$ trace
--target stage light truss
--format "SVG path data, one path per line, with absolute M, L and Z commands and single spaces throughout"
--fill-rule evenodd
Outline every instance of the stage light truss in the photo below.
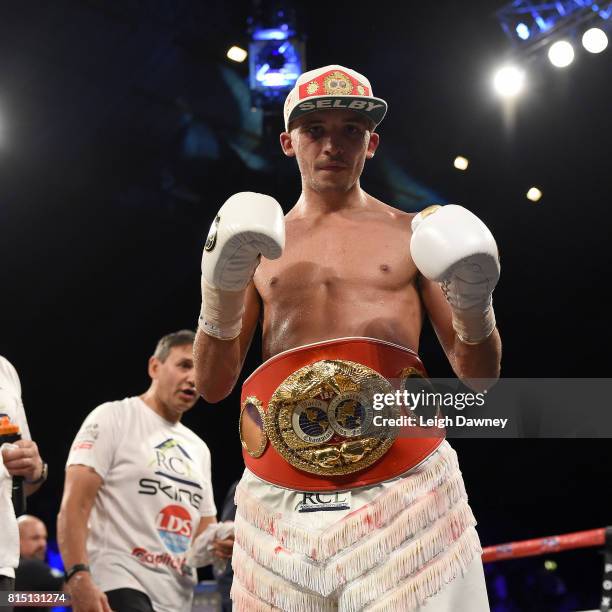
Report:
M 515 51 L 531 54 L 552 40 L 567 36 L 574 38 L 576 34 L 589 27 L 597 26 L 602 29 L 609 29 L 612 25 L 612 2 L 599 2 L 592 0 L 561 0 L 554 2 L 531 2 L 527 0 L 515 0 L 496 12 L 497 18 L 502 28 L 515 47 Z
M 253 15 L 248 19 L 250 36 L 249 53 L 249 81 L 253 104 L 263 109 L 276 112 L 295 83 L 298 77 L 305 69 L 305 47 L 303 38 L 299 33 L 293 8 L 289 7 L 284 0 L 256 3 Z

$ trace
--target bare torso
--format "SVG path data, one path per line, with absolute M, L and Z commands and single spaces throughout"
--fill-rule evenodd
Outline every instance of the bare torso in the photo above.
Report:
M 417 288 L 417 270 L 409 252 L 411 215 L 392 208 L 368 196 L 367 206 L 361 209 L 351 209 L 311 216 L 300 216 L 292 211 L 286 216 L 286 245 L 282 258 L 272 261 L 263 259 L 254 276 L 255 286 L 263 302 L 263 359 L 288 349 L 321 340 L 351 336 L 371 337 L 392 342 L 417 350 L 423 315 L 423 309 Z

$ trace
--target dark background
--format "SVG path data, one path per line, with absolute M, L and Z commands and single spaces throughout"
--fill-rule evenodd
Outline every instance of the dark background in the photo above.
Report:
M 53 536 L 68 447 L 85 415 L 101 402 L 141 393 L 147 387 L 146 362 L 161 334 L 196 325 L 200 302 L 199 269 L 202 246 L 215 211 L 235 191 L 246 190 L 270 193 L 288 210 L 301 189 L 295 162 L 282 157 L 278 145 L 281 112 L 258 123 L 259 113 L 250 111 L 246 67 L 223 59 L 229 45 L 246 41 L 246 20 L 253 6 L 247 1 L 105 2 L 60 0 L 52 3 L 28 1 L 0 5 L 0 351 L 18 368 L 31 433 L 51 467 L 49 481 L 30 501 L 30 511 L 44 518 Z M 559 71 L 543 60 L 530 64 L 528 90 L 509 113 L 490 90 L 491 73 L 510 48 L 493 14 L 502 4 L 494 1 L 400 3 L 383 0 L 365 3 L 294 2 L 299 27 L 307 36 L 307 68 L 339 62 L 369 76 L 375 94 L 389 101 L 389 114 L 380 127 L 381 148 L 365 171 L 361 185 L 375 196 L 409 211 L 436 201 L 465 204 L 485 221 L 499 242 L 503 273 L 495 295 L 495 308 L 504 346 L 502 374 L 507 377 L 608 377 L 610 372 L 608 299 L 611 171 L 609 159 L 612 51 L 593 56 L 579 50 L 573 66 Z M 610 440 L 462 440 L 455 442 L 484 545 L 603 526 L 610 523 Z M 183 420 L 210 445 L 215 495 L 219 507 L 231 482 L 240 476 L 243 466 L 237 430 L 239 390 L 219 405 L 198 404 Z M 599 556 L 593 551 L 559 554 L 559 571 L 570 589 L 586 594 L 582 604 L 595 606 L 601 572 Z M 425 330 L 420 351 L 431 376 L 449 376 L 448 364 L 429 328 Z M 545 195 L 537 205 L 525 200 L 525 191 L 536 184 Z M 533 573 L 542 565 L 542 559 L 505 564 L 509 574 L 522 563 Z M 470 167 L 464 174 L 451 167 L 457 153 L 469 157 Z M 260 363 L 259 344 L 254 341 L 244 373 Z M 590 407 L 576 406 L 576 418 Z

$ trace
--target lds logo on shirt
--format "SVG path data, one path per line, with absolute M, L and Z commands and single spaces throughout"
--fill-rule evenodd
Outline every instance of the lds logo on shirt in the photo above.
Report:
M 346 492 L 326 493 L 313 493 L 303 492 L 299 493 L 301 497 L 294 510 L 300 513 L 308 512 L 331 511 L 337 511 L 346 510 L 351 508 L 351 491 Z

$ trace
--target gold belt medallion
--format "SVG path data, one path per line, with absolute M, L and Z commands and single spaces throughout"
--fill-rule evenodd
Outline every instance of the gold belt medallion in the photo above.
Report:
M 375 393 L 393 393 L 393 386 L 376 371 L 358 363 L 345 360 L 322 360 L 301 368 L 292 374 L 282 382 L 271 397 L 265 417 L 265 430 L 272 445 L 292 466 L 310 473 L 329 476 L 349 474 L 368 467 L 384 455 L 393 443 L 397 433 L 389 429 L 373 428 L 373 418 L 376 413 L 386 417 L 396 416 L 397 408 L 385 406 L 381 411 L 373 409 L 373 397 Z

